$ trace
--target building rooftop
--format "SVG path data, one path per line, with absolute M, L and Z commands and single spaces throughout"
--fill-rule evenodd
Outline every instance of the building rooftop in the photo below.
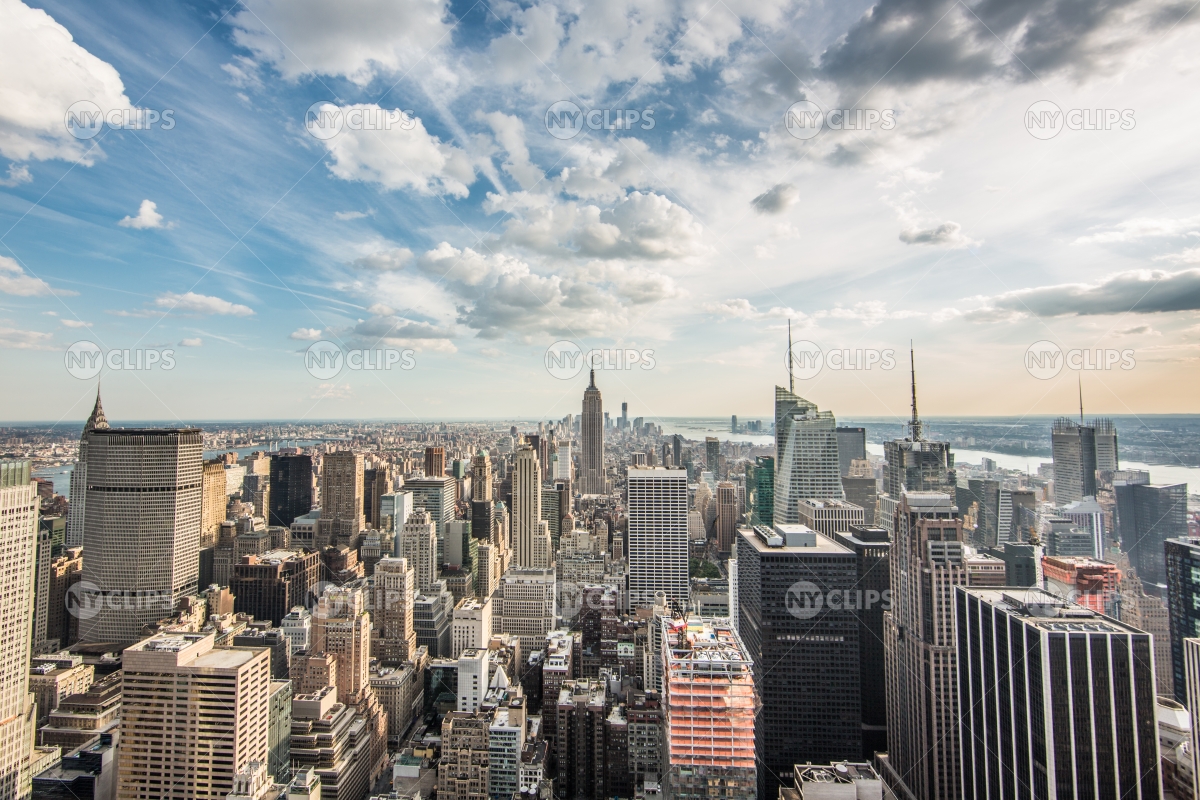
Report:
M 758 525 L 753 528 L 739 527 L 743 540 L 759 552 L 813 555 L 814 554 L 839 554 L 852 555 L 853 551 L 840 543 L 803 525 L 777 524 L 773 529 Z
M 987 602 L 997 609 L 1028 624 L 1044 629 L 1048 632 L 1146 634 L 1139 629 L 1080 605 L 1072 603 L 1042 589 L 1009 587 L 985 588 L 959 586 L 959 590 Z

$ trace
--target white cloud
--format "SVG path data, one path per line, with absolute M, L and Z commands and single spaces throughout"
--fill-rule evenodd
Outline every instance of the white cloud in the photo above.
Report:
M 341 221 L 347 221 L 365 218 L 370 215 L 366 212 L 356 211 L 347 211 L 343 212 L 339 211 L 334 213 L 334 219 Z
M 32 176 L 27 166 L 23 164 L 14 163 L 9 164 L 7 172 L 8 176 L 6 179 L 0 179 L 0 186 L 14 187 L 32 181 Z
M 1163 261 L 1176 264 L 1200 264 L 1200 247 L 1186 249 L 1178 253 L 1159 256 L 1155 257 L 1154 261 Z
M 236 43 L 252 52 L 258 61 L 270 64 L 289 81 L 316 74 L 342 76 L 363 87 L 378 75 L 401 72 L 413 65 L 441 41 L 449 42 L 447 35 L 452 28 L 447 3 L 442 0 L 357 0 L 353 3 L 332 3 L 325 0 L 245 0 L 244 9 L 231 17 Z
M 909 244 L 944 246 L 952 248 L 964 248 L 978 246 L 981 242 L 974 240 L 962 233 L 961 227 L 957 222 L 948 221 L 934 227 L 922 229 L 915 227 L 911 227 L 904 230 L 899 234 L 900 241 Z
M 201 347 L 203 343 L 202 339 L 198 337 L 192 338 L 184 338 L 178 344 L 183 347 Z
M 328 165 L 331 174 L 343 180 L 377 184 L 388 190 L 411 189 L 422 195 L 449 195 L 466 198 L 469 185 L 475 181 L 475 171 L 465 151 L 430 134 L 419 118 L 407 117 L 408 123 L 391 125 L 386 130 L 356 130 L 346 127 L 338 134 L 323 142 L 334 161 Z M 321 108 L 324 113 L 357 111 L 383 119 L 385 115 L 397 116 L 399 109 L 385 110 L 374 104 L 358 104 L 339 107 L 327 102 Z
M 52 334 L 33 331 L 29 331 L 0 326 L 0 345 L 7 348 L 20 349 L 45 350 L 54 349 Z
M 90 167 L 99 153 L 93 141 L 76 139 L 67 130 L 65 119 L 67 109 L 79 101 L 90 101 L 103 112 L 131 107 L 119 74 L 114 68 L 75 43 L 70 32 L 43 10 L 31 8 L 18 0 L 4 0 L 0 5 L 0 74 L 5 78 L 0 92 L 0 155 L 15 161 L 58 159 L 77 160 Z
M 61 324 L 66 327 L 74 329 L 89 327 L 90 323 L 76 319 L 62 319 Z
M 324 383 L 318 384 L 317 390 L 310 396 L 310 399 L 318 400 L 323 399 L 352 399 L 354 394 L 349 382 L 341 384 L 335 383 Z
M 742 298 L 734 298 L 718 303 L 706 303 L 703 307 L 705 311 L 722 317 L 753 320 L 772 319 L 790 319 L 803 322 L 808 316 L 789 307 L 776 306 L 764 311 L 759 311 L 749 300 Z
M 156 307 L 182 313 L 245 316 L 253 315 L 255 311 L 244 305 L 232 303 L 217 297 L 204 295 L 189 291 L 183 294 L 179 294 L 168 292 L 157 297 L 153 303 Z
M 51 287 L 42 280 L 26 274 L 16 260 L 6 256 L 0 256 L 0 292 L 13 295 L 29 297 L 55 294 Z M 57 294 L 67 294 L 61 291 Z
M 148 199 L 144 199 L 141 203 L 136 217 L 127 216 L 118 222 L 118 226 L 136 229 L 154 229 L 172 226 L 163 224 L 164 217 L 156 211 L 156 203 Z
M 352 262 L 354 266 L 364 269 L 380 271 L 393 271 L 402 269 L 414 257 L 412 252 L 407 246 L 379 251 L 359 258 Z
M 1137 241 L 1141 239 L 1183 235 L 1197 231 L 1200 227 L 1200 215 L 1188 218 L 1175 219 L 1167 218 L 1135 218 L 1123 221 L 1106 229 L 1101 226 L 1094 228 L 1097 232 L 1082 236 L 1074 240 L 1074 244 L 1101 243 L 1119 243 Z
M 289 334 L 289 339 L 304 341 L 316 341 L 320 339 L 322 335 L 322 330 L 315 328 L 305 328 L 301 327 Z
M 779 183 L 751 200 L 751 204 L 757 212 L 765 214 L 781 214 L 797 202 L 799 198 L 799 192 L 793 184 L 787 183 Z

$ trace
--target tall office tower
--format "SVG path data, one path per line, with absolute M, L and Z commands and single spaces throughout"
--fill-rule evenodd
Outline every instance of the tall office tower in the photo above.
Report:
M 30 758 L 33 741 L 36 709 L 29 693 L 29 661 L 32 655 L 31 628 L 30 624 L 34 601 L 35 550 L 38 527 L 39 499 L 29 460 L 0 461 L 0 560 L 5 565 L 0 575 L 0 677 L 0 798 L 27 798 L 31 790 Z
M 863 509 L 864 515 L 864 523 L 868 525 L 876 525 L 876 510 L 878 495 L 878 485 L 873 469 L 867 460 L 855 460 L 851 465 L 849 473 L 842 476 L 842 482 L 847 501 Z
M 1164 542 L 1168 539 L 1187 537 L 1187 484 L 1164 485 L 1158 484 L 1129 484 L 1115 486 L 1117 522 L 1122 550 L 1128 553 L 1131 562 L 1149 593 L 1161 596 L 1166 580 L 1164 556 Z
M 312 617 L 310 654 L 324 653 L 334 655 L 337 665 L 337 685 L 339 701 L 354 705 L 370 692 L 369 677 L 371 619 L 367 606 L 366 590 L 359 585 L 329 586 L 317 600 L 317 605 Z
M 757 704 L 752 658 L 739 637 L 726 620 L 710 620 L 692 617 L 685 622 L 662 619 L 663 704 L 665 709 L 665 796 L 677 800 L 698 800 L 711 797 L 715 786 L 724 800 L 754 800 L 757 795 L 758 776 L 754 730 Z
M 490 715 L 469 712 L 451 711 L 444 717 L 441 728 L 442 754 L 438 763 L 437 787 L 438 797 L 447 800 L 489 800 L 489 731 Z
M 551 477 L 555 480 L 571 481 L 573 478 L 572 471 L 572 454 L 571 441 L 568 439 L 559 443 L 557 449 L 557 458 L 556 467 Z
M 290 526 L 295 519 L 309 513 L 312 508 L 312 491 L 313 487 L 312 458 L 308 455 L 276 455 L 271 458 L 270 467 L 270 480 L 271 490 L 269 514 L 269 524 L 273 526 Z
M 186 633 L 182 634 L 159 634 L 125 649 L 122 659 L 123 677 L 117 787 L 117 798 L 165 798 L 223 800 L 232 789 L 235 774 L 254 762 L 266 763 L 269 753 L 270 650 L 263 648 L 214 648 L 215 634 Z
M 836 431 L 838 446 L 839 469 L 841 476 L 849 475 L 852 460 L 866 460 L 866 429 L 862 427 L 837 427 Z
M 881 505 L 885 518 L 875 521 L 889 530 L 893 522 L 891 514 L 904 491 L 915 492 L 937 492 L 949 494 L 952 498 L 956 495 L 957 477 L 954 467 L 954 458 L 948 443 L 924 440 L 924 425 L 918 414 L 915 378 L 915 358 L 910 351 L 911 367 L 911 418 L 907 425 L 910 434 L 904 439 L 885 442 L 885 466 L 883 491 L 893 501 L 885 508 Z
M 601 394 L 595 383 L 594 369 L 590 374 L 590 383 L 584 394 L 581 418 L 581 441 L 579 483 L 581 495 L 601 495 L 607 493 L 607 483 L 604 464 L 604 449 L 603 406 Z M 626 406 L 623 402 L 623 419 Z
M 94 408 L 84 425 L 79 446 L 77 462 L 72 472 L 70 484 L 70 507 L 68 513 L 65 546 L 70 547 L 78 547 L 83 545 L 87 488 L 87 455 L 89 436 L 92 431 L 106 429 L 110 427 L 103 410 L 98 387 Z
M 348 451 L 338 451 L 324 456 L 321 472 L 321 516 L 318 522 L 318 544 L 320 548 L 328 544 L 357 548 L 359 535 L 365 526 L 363 511 L 364 477 L 364 461 L 362 455 Z
M 863 508 L 843 500 L 816 498 L 801 499 L 797 505 L 799 513 L 800 524 L 831 538 L 837 533 L 847 533 L 852 526 L 860 526 L 864 524 L 864 513 Z
M 718 553 L 727 555 L 730 551 L 740 517 L 738 510 L 737 488 L 734 483 L 727 481 L 718 482 L 715 500 L 716 506 L 715 535 Z
M 1063 505 L 1096 494 L 1096 479 L 1097 461 L 1095 429 L 1076 422 L 1068 418 L 1059 418 L 1054 422 L 1052 430 L 1052 450 L 1054 466 L 1054 491 L 1056 504 Z
M 220 523 L 225 520 L 228 497 L 225 492 L 226 484 L 225 467 L 223 459 L 217 458 L 204 461 L 202 471 L 202 500 L 200 546 L 204 548 L 216 545 L 220 532 Z
M 67 611 L 67 596 L 72 586 L 77 585 L 82 576 L 83 562 L 81 547 L 66 549 L 64 553 L 52 558 L 49 572 L 47 634 L 47 639 L 51 642 L 57 642 L 60 650 L 74 644 L 77 635 L 76 624 L 77 616 Z
M 906 491 L 900 498 L 889 561 L 892 607 L 884 615 L 884 636 L 887 696 L 888 758 L 884 771 L 889 784 L 906 786 L 915 796 L 932 800 L 953 800 L 961 792 L 955 636 L 953 625 L 954 588 L 968 582 L 963 524 L 949 494 Z
M 457 603 L 453 611 L 451 633 L 451 658 L 457 658 L 465 649 L 487 649 L 487 645 L 492 635 L 492 602 L 490 597 L 479 598 L 475 597 L 465 597 Z
M 230 589 L 234 596 L 234 612 L 251 614 L 257 620 L 270 620 L 273 625 L 280 625 L 281 621 L 295 606 L 307 606 L 310 592 L 317 586 L 319 578 L 320 558 L 318 553 L 311 551 L 272 550 L 259 555 L 246 555 L 233 568 Z
M 859 621 L 849 599 L 855 596 L 858 568 L 855 551 L 802 525 L 738 529 L 739 632 L 749 660 L 755 664 L 755 683 L 763 705 L 755 721 L 759 757 L 764 768 L 759 773 L 759 797 L 777 797 L 779 776 L 790 773 L 793 763 L 822 762 L 860 757 L 862 745 L 860 693 Z
M 381 497 L 391 491 L 392 478 L 391 465 L 385 464 L 369 469 L 364 469 L 364 503 L 363 510 L 366 524 L 372 528 L 379 529 L 381 522 Z
M 493 597 L 493 633 L 504 633 L 518 636 L 522 653 L 532 653 L 544 648 L 546 635 L 554 629 L 557 615 L 556 573 L 554 569 L 535 569 L 515 567 L 504 574 Z
M 406 480 L 404 489 L 412 492 L 414 508 L 427 510 L 435 523 L 438 542 L 437 564 L 444 563 L 444 541 L 446 523 L 454 519 L 457 500 L 457 484 L 454 478 L 448 476 L 432 477 Z
M 479 449 L 472 460 L 472 501 L 477 502 L 489 502 L 493 500 L 492 470 L 490 457 L 483 449 Z
M 415 592 L 423 592 L 437 581 L 437 551 L 438 545 L 436 527 L 429 512 L 423 509 L 417 509 L 409 517 L 398 534 L 399 546 L 399 557 L 407 560 L 408 565 L 413 569 L 415 578 Z
M 387 532 L 398 533 L 409 516 L 415 509 L 414 493 L 410 491 L 399 491 L 385 494 L 380 497 L 380 520 Z M 393 538 L 394 556 L 398 551 L 398 538 Z
M 960 694 L 951 717 L 961 719 L 962 771 L 951 776 L 954 785 L 947 796 L 976 799 L 1010 797 L 1059 799 L 1091 797 L 1158 798 L 1162 796 L 1150 635 L 1036 589 L 1015 590 L 956 588 L 957 652 Z
M 1118 436 L 1113 420 L 1105 418 L 1091 420 L 1091 426 L 1094 430 L 1096 470 L 1101 471 L 1114 471 L 1119 470 Z
M 775 432 L 776 447 L 774 509 L 774 524 L 800 524 L 797 504 L 800 499 L 814 497 L 844 499 L 839 469 L 835 418 L 831 412 L 819 412 L 817 406 L 781 387 L 776 387 L 775 410 L 776 423 Z
M 661 468 L 629 468 L 627 475 L 628 528 L 626 545 L 629 565 L 627 606 L 632 609 L 653 606 L 656 591 L 664 592 L 669 603 L 679 611 L 688 608 L 690 589 L 688 569 L 688 494 L 686 470 Z
M 1187 703 L 1187 690 L 1184 657 L 1184 639 L 1200 636 L 1200 538 L 1192 537 L 1167 539 L 1164 545 L 1166 566 L 1167 600 L 1169 616 L 1172 662 L 1174 677 L 1174 697 L 1181 703 Z
M 542 519 L 542 483 L 540 463 L 535 450 L 529 447 L 523 447 L 515 454 L 513 472 L 512 538 L 514 564 L 521 567 L 543 569 L 549 566 L 552 556 L 549 539 L 549 528 Z
M 252 503 L 254 510 L 254 516 L 261 517 L 266 521 L 269 517 L 270 492 L 269 479 L 269 474 L 247 472 L 243 479 L 241 493 L 244 502 Z
M 79 617 L 79 641 L 89 643 L 111 642 L 122 646 L 141 640 L 143 627 L 173 613 L 181 600 L 198 590 L 202 468 L 202 435 L 200 429 L 125 429 L 97 428 L 88 433 L 85 504 L 84 561 L 80 597 L 82 607 L 94 613 L 88 618 Z
M 441 447 L 429 446 L 425 448 L 424 461 L 424 473 L 426 477 L 442 477 L 445 473 L 445 449 Z
M 887 752 L 887 717 L 884 641 L 884 612 L 890 601 L 890 575 L 888 561 L 892 544 L 887 531 L 879 526 L 850 526 L 849 532 L 836 534 L 834 539 L 855 553 L 857 569 L 853 607 L 859 623 L 859 659 L 862 743 L 862 757 L 869 759 L 877 752 Z
M 705 440 L 705 450 L 707 471 L 711 472 L 716 479 L 722 477 L 719 471 L 720 457 L 720 441 L 715 437 L 708 436 Z
M 971 500 L 979 505 L 975 530 L 972 536 L 972 544 L 979 548 L 996 547 L 998 543 L 999 517 L 1001 486 L 1000 481 L 989 479 L 968 479 L 968 491 Z
M 372 656 L 386 666 L 397 666 L 414 658 L 416 650 L 416 640 L 414 628 L 414 615 L 415 573 L 407 559 L 386 557 L 380 560 L 376 566 L 374 576 L 374 587 Z
M 775 459 L 770 456 L 758 456 L 753 466 L 754 474 L 751 524 L 772 527 L 774 516 L 774 505 Z

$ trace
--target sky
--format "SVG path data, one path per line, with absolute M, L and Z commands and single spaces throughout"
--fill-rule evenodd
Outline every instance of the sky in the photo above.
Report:
M 840 416 L 908 415 L 910 341 L 925 414 L 1016 415 L 1076 412 L 1135 414 L 1200 412 L 1200 13 L 1191 2 L 1044 0 L 653 1 L 279 0 L 184 4 L 0 1 L 0 421 L 83 420 L 101 381 L 109 419 L 557 418 L 578 412 L 588 377 L 579 353 L 593 353 L 606 409 L 629 401 L 631 416 L 770 415 L 774 384 L 787 385 L 789 319 L 797 393 Z M 306 355 L 310 348 L 336 350 L 336 375 Z M 98 376 L 73 354 L 91 349 L 105 366 Z

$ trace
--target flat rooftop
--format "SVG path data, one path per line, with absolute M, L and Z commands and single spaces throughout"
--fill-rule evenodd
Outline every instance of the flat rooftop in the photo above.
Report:
M 1055 595 L 1040 589 L 1020 587 L 958 587 L 964 592 L 1025 623 L 1051 632 L 1140 634 L 1147 635 L 1146 632 L 1085 607 L 1066 601 Z
M 757 552 L 770 554 L 823 555 L 835 554 L 853 556 L 854 551 L 833 539 L 815 531 L 811 531 L 814 537 L 814 544 L 810 546 L 770 546 L 759 537 L 751 528 L 739 527 L 738 531 L 742 534 L 742 542 L 754 547 Z

